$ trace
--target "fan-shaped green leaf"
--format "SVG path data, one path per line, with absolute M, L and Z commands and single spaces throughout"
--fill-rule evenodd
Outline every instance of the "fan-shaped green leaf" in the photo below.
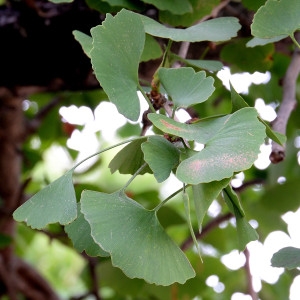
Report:
M 240 201 L 237 195 L 232 189 L 230 185 L 228 185 L 223 191 L 223 196 L 226 203 L 230 210 L 235 216 L 236 220 L 236 224 L 238 239 L 238 250 L 243 251 L 248 243 L 250 242 L 258 239 L 258 235 L 254 228 L 249 224 L 245 218 L 245 214 L 240 202 Z
M 248 103 L 238 94 L 230 82 L 231 95 L 232 107 L 232 112 L 234 112 L 240 109 L 245 107 L 249 107 Z M 260 117 L 257 118 L 263 123 L 266 128 L 266 133 L 268 137 L 277 143 L 283 146 L 286 141 L 286 136 L 278 132 L 272 130 L 270 126 Z
M 244 217 L 245 215 L 245 213 L 242 207 L 239 199 L 237 195 L 232 189 L 230 185 L 229 185 L 223 189 L 223 193 L 224 199 L 227 205 L 231 211 L 233 213 L 237 216 L 240 217 Z
M 165 23 L 170 25 L 174 27 L 187 27 L 193 25 L 204 17 L 208 15 L 212 12 L 213 8 L 217 6 L 220 2 L 220 0 L 189 0 L 190 3 L 192 7 L 192 12 L 183 14 L 179 13 L 173 13 L 169 11 L 165 10 L 159 12 L 159 19 L 161 23 Z M 169 1 L 164 1 L 167 2 Z
M 147 34 L 146 35 L 145 44 L 144 48 L 140 61 L 142 62 L 156 59 L 161 57 L 163 54 L 162 50 L 159 44 L 154 37 Z
M 49 224 L 58 222 L 63 225 L 70 223 L 77 217 L 76 198 L 72 178 L 73 170 L 71 170 L 37 193 L 16 210 L 13 214 L 14 219 L 17 221 L 25 221 L 29 227 L 40 229 Z
M 90 53 L 93 67 L 95 71 L 95 74 L 101 85 L 108 96 L 110 101 L 114 103 L 121 114 L 134 121 L 138 119 L 140 112 L 140 106 L 137 93 L 138 79 L 138 68 L 145 41 L 145 33 L 143 28 L 143 24 L 137 14 L 123 10 L 113 17 L 109 13 L 101 26 L 94 27 L 91 31 L 93 39 L 93 48 Z
M 203 144 L 207 142 L 210 138 L 216 134 L 216 133 L 230 117 L 230 114 L 223 117 L 202 120 L 198 122 L 191 124 L 180 123 L 172 119 L 160 114 L 152 114 L 152 113 L 147 115 L 149 119 L 157 128 L 166 133 L 177 136 L 182 137 L 188 140 L 193 140 Z
M 153 172 L 155 177 L 158 182 L 162 182 L 168 178 L 173 168 L 179 163 L 179 159 L 180 153 L 178 149 L 171 143 L 164 138 L 160 136 L 149 136 L 148 141 L 142 144 L 142 150 L 144 154 L 144 158 Z
M 107 2 L 110 6 L 115 7 L 121 7 L 129 9 L 134 10 L 140 9 L 142 5 L 140 4 L 142 3 L 137 3 L 140 1 L 123 0 L 103 0 L 101 1 Z M 99 2 L 98 0 L 94 0 L 95 2 Z
M 247 42 L 246 46 L 249 47 L 263 46 L 267 44 L 276 42 L 287 37 L 287 35 L 281 35 L 279 36 L 278 36 L 270 38 L 261 38 L 255 37 L 251 39 L 251 40 Z
M 93 45 L 93 41 L 92 37 L 84 33 L 74 29 L 73 34 L 75 38 L 80 44 L 85 54 L 90 58 L 90 53 L 92 49 Z
M 256 159 L 259 152 L 261 144 L 263 144 L 265 136 L 265 127 L 258 121 L 256 109 L 251 108 L 244 108 L 229 116 L 227 120 L 215 131 L 215 125 L 207 129 L 211 135 L 209 139 L 205 144 L 205 148 L 190 158 L 185 160 L 178 166 L 176 174 L 179 180 L 187 183 L 196 184 L 203 182 L 209 182 L 231 177 L 233 173 L 250 168 Z M 209 121 L 213 122 L 214 120 Z
M 186 29 L 182 29 L 170 28 L 163 25 L 159 23 L 152 19 L 145 16 L 140 16 L 144 25 L 145 30 L 148 34 L 159 37 L 166 38 L 170 39 L 174 41 L 187 41 L 191 42 L 202 41 L 225 41 L 230 39 L 236 36 L 238 31 L 241 27 L 237 19 L 233 17 L 226 17 L 218 18 L 206 21 L 190 27 Z
M 259 236 L 255 229 L 248 223 L 245 217 L 237 217 L 236 215 L 236 224 L 238 239 L 238 247 L 239 251 L 243 251 L 246 247 L 247 244 L 252 241 L 258 240 Z
M 251 26 L 251 31 L 253 36 L 261 38 L 270 38 L 283 35 L 283 36 L 292 35 L 296 30 L 300 29 L 300 1 L 296 0 L 279 0 L 281 1 L 268 0 L 265 5 L 260 7 L 254 16 L 253 22 Z
M 174 0 L 170 1 L 152 0 L 143 0 L 143 2 L 151 4 L 155 6 L 160 10 L 166 10 L 178 15 L 184 14 L 192 11 L 192 7 L 189 1 L 187 0 Z
M 203 183 L 196 185 L 192 186 L 195 209 L 196 214 L 198 223 L 199 232 L 201 232 L 202 228 L 202 224 L 204 217 L 206 214 L 208 209 L 213 201 L 214 200 L 215 200 L 222 190 L 224 188 L 229 184 L 230 179 L 227 178 L 220 181 L 215 181 L 207 183 Z
M 145 163 L 144 155 L 141 149 L 141 144 L 145 142 L 146 138 L 136 140 L 127 145 L 119 151 L 109 164 L 110 171 L 113 173 L 118 170 L 122 174 L 131 174 L 131 175 L 135 174 L 140 167 Z M 149 168 L 144 168 L 140 174 L 144 174 L 148 172 L 152 173 Z
M 64 228 L 70 239 L 71 239 L 75 249 L 81 253 L 81 252 L 85 251 L 88 255 L 93 257 L 96 256 L 100 256 L 105 257 L 109 256 L 109 253 L 105 252 L 93 239 L 91 236 L 91 229 L 89 223 L 84 219 L 84 215 L 80 211 L 80 204 L 78 204 L 78 216 L 76 220 L 69 224 Z
M 122 269 L 125 274 L 131 278 L 142 278 L 148 282 L 160 285 L 169 285 L 175 282 L 183 283 L 188 279 L 196 275 L 186 257 L 183 253 L 165 232 L 159 223 L 155 211 L 149 211 L 145 209 L 139 204 L 126 196 L 124 191 L 118 191 L 112 194 L 107 194 L 90 191 L 83 191 L 81 201 L 82 211 L 86 219 L 90 225 L 93 239 L 106 251 L 110 253 L 113 265 Z
M 192 124 L 183 124 L 166 117 L 155 114 L 149 114 L 148 117 L 156 127 L 165 132 L 179 136 L 189 140 L 193 140 L 200 143 L 205 144 L 205 148 L 191 157 L 181 162 L 177 169 L 177 175 L 178 179 L 186 183 L 195 184 L 220 180 L 231 177 L 233 173 L 249 168 L 257 158 L 261 144 L 264 142 L 265 134 L 265 127 L 258 121 L 256 109 L 250 107 L 241 109 L 233 114 L 218 118 L 210 119 L 200 122 Z
M 271 258 L 271 263 L 273 267 L 283 267 L 288 269 L 292 269 L 300 267 L 300 250 L 299 248 L 291 247 L 286 247 L 281 249 L 273 255 L 272 260 Z
M 223 64 L 219 61 L 211 60 L 199 60 L 187 59 L 183 59 L 183 60 L 187 65 L 202 69 L 203 69 L 214 72 L 219 71 L 223 68 Z
M 196 73 L 192 68 L 182 68 L 172 69 L 164 68 L 160 68 L 158 74 L 159 78 L 167 93 L 167 94 L 171 96 L 172 100 L 177 107 L 182 107 L 186 108 L 189 106 L 206 101 L 213 92 L 215 88 L 213 87 L 214 79 L 211 77 L 206 77 L 206 73 L 202 71 Z

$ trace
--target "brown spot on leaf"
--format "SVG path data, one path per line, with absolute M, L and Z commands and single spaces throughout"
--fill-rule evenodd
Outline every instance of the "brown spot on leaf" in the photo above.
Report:
M 173 130 L 179 131 L 183 131 L 182 128 L 179 127 L 169 123 L 167 121 L 163 120 L 161 120 L 161 123 L 166 127 Z

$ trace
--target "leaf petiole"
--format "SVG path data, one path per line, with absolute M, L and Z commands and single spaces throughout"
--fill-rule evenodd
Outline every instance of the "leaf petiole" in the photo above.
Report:
M 83 163 L 91 158 L 95 156 L 103 153 L 114 148 L 130 142 L 145 138 L 145 136 L 141 136 L 137 137 L 121 142 L 109 147 L 95 153 L 87 157 L 75 165 L 70 171 L 72 171 L 73 172 L 75 168 L 76 168 Z
M 123 191 L 127 190 L 126 189 L 135 178 L 135 177 L 141 173 L 143 169 L 147 166 L 147 163 L 145 162 L 132 176 L 121 190 Z
M 169 196 L 155 207 L 153 210 L 157 212 L 163 205 L 178 194 L 183 191 L 183 188 L 180 188 L 180 189 L 176 191 L 172 194 Z M 188 187 L 191 185 L 186 185 L 186 187 Z
M 296 39 L 293 33 L 292 35 L 291 33 L 290 37 L 296 46 L 300 49 L 300 45 Z

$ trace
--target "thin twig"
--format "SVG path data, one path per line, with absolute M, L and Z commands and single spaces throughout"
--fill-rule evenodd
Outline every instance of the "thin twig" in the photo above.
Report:
M 223 222 L 228 220 L 232 218 L 233 216 L 233 214 L 229 212 L 230 213 L 224 214 L 226 215 L 221 215 L 217 217 L 204 226 L 201 232 L 202 233 L 196 232 L 195 233 L 196 239 L 198 240 L 202 238 L 219 225 Z M 180 247 L 182 251 L 184 251 L 188 249 L 189 247 L 193 245 L 193 241 L 192 237 L 190 237 L 184 241 L 181 245 Z
M 238 193 L 240 193 L 246 189 L 252 186 L 265 184 L 265 180 L 260 178 L 256 178 L 258 179 L 254 179 L 244 182 L 241 186 L 234 188 L 233 186 L 233 190 Z
M 257 294 L 254 289 L 253 284 L 253 279 L 250 268 L 250 254 L 248 249 L 246 248 L 244 251 L 244 253 L 246 260 L 244 268 L 245 268 L 247 279 L 247 293 L 251 296 L 252 300 L 257 300 L 259 299 Z
M 277 117 L 272 124 L 272 130 L 276 131 L 285 135 L 286 133 L 286 128 L 289 118 L 297 103 L 296 98 L 296 82 L 300 72 L 300 49 L 296 48 L 294 52 L 283 81 L 283 96 L 282 101 L 277 114 Z M 285 147 L 278 144 L 273 141 L 272 144 L 272 151 L 270 155 L 270 159 L 272 163 L 278 163 L 285 158 Z M 299 34 L 295 37 L 299 40 Z

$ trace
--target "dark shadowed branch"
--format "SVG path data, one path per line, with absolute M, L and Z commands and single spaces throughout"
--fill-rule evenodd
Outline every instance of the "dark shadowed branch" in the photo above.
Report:
M 232 218 L 234 214 L 230 213 L 225 213 L 227 214 L 221 215 L 219 216 L 214 219 L 204 226 L 201 232 L 202 233 L 196 232 L 195 233 L 196 239 L 198 240 L 202 238 L 219 225 L 223 222 L 228 220 Z M 185 251 L 186 250 L 193 245 L 193 241 L 192 237 L 190 237 L 184 241 L 180 246 L 181 250 Z

